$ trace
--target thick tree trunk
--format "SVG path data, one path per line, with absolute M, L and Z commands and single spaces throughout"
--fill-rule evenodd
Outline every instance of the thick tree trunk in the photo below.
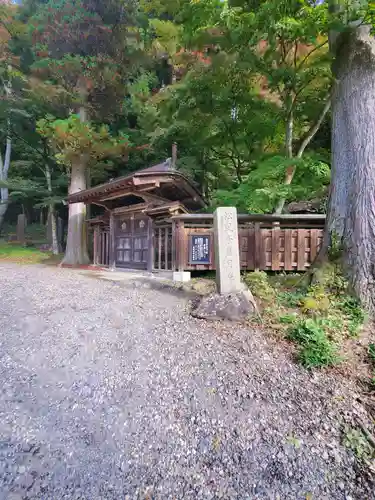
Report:
M 54 204 L 50 202 L 49 207 L 49 215 L 51 222 L 52 247 L 52 251 L 54 255 L 59 255 L 60 251 L 57 234 L 57 229 L 55 209 Z M 52 197 L 52 183 L 51 172 L 50 167 L 48 163 L 46 163 L 45 170 L 46 179 L 47 183 L 47 189 Z
M 87 247 L 86 220 L 86 207 L 84 203 L 69 204 L 68 234 L 65 254 L 62 265 L 85 265 L 90 262 Z M 72 161 L 71 172 L 71 177 L 69 191 L 69 195 L 86 189 L 87 185 L 87 159 L 84 154 Z M 77 83 L 77 89 L 80 96 L 80 104 L 78 113 L 81 122 L 86 122 L 89 120 L 87 104 L 88 93 L 86 80 L 83 75 Z
M 90 262 L 87 250 L 86 223 L 86 209 L 84 203 L 75 203 L 69 205 L 69 211 L 68 232 L 66 249 L 64 258 L 62 262 L 63 265 L 86 265 Z M 69 189 L 69 195 L 86 189 L 86 163 L 83 157 L 78 159 L 72 163 L 70 188 Z
M 352 289 L 365 306 L 374 312 L 375 306 L 375 131 L 375 40 L 370 34 L 370 27 L 363 26 L 340 35 L 335 41 L 334 49 L 336 57 L 334 68 L 336 83 L 332 106 L 333 119 L 332 128 L 332 175 L 330 196 L 324 242 L 324 247 L 341 245 L 343 266 L 348 275 Z

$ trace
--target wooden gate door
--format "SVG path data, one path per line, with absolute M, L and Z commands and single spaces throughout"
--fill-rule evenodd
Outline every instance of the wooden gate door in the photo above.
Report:
M 126 218 L 122 217 L 117 220 L 115 224 L 115 257 L 116 267 L 132 269 L 139 269 L 146 270 L 148 265 L 148 256 L 150 248 L 149 231 L 149 227 L 150 219 L 145 216 L 135 216 Z

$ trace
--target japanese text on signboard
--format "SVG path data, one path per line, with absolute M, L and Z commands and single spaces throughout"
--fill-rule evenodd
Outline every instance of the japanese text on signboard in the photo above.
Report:
M 210 235 L 190 235 L 190 264 L 210 264 Z

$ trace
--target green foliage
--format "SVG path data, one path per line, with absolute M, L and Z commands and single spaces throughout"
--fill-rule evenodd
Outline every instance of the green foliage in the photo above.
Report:
M 40 263 L 49 258 L 50 254 L 40 251 L 34 248 L 28 248 L 17 245 L 10 244 L 4 243 L 0 243 L 0 261 L 8 261 L 15 262 L 21 264 L 35 264 Z
M 276 292 L 269 283 L 267 273 L 260 271 L 254 271 L 256 272 L 246 273 L 243 278 L 246 284 L 254 295 L 258 298 L 265 301 L 270 301 L 275 298 Z
M 303 290 L 289 290 L 287 291 L 279 291 L 277 294 L 277 298 L 279 303 L 283 306 L 287 307 L 296 308 L 300 306 L 302 301 L 305 299 L 305 291 Z
M 288 334 L 288 338 L 297 342 L 300 347 L 297 356 L 302 365 L 309 369 L 319 367 L 332 366 L 338 363 L 340 359 L 337 346 L 328 338 L 325 327 L 330 326 L 325 319 L 303 319 L 291 327 Z
M 331 303 L 329 298 L 323 286 L 319 284 L 317 284 L 310 287 L 305 298 L 301 300 L 301 308 L 304 313 L 311 314 L 318 314 L 327 313 L 331 307 Z
M 348 331 L 351 336 L 356 336 L 363 326 L 367 319 L 367 315 L 361 306 L 359 300 L 353 297 L 349 296 L 344 296 L 342 299 L 337 301 L 336 305 L 339 310 L 341 310 L 344 315 L 344 317 L 348 318 L 347 325 Z
M 129 143 L 128 138 L 124 133 L 115 138 L 110 135 L 109 127 L 104 125 L 96 128 L 86 122 L 82 122 L 77 115 L 72 115 L 67 119 L 63 120 L 50 117 L 38 121 L 37 125 L 37 129 L 41 136 L 46 138 L 56 152 L 56 159 L 59 163 L 70 165 L 83 155 L 85 155 L 97 161 L 105 157 L 112 156 L 125 156 L 129 148 Z
M 307 200 L 322 197 L 330 182 L 330 170 L 328 165 L 316 158 L 308 157 L 293 160 L 293 165 L 297 168 L 294 182 L 290 185 L 283 185 L 286 167 L 290 166 L 290 159 L 279 156 L 271 156 L 259 162 L 249 174 L 244 182 L 234 190 L 220 190 L 215 193 L 214 200 L 215 205 L 234 205 L 245 212 L 262 213 L 270 213 L 280 197 L 284 197 L 290 202 L 303 199 Z
M 297 343 L 299 347 L 297 358 L 305 367 L 312 368 L 322 366 L 330 366 L 340 362 L 339 349 L 352 337 L 358 335 L 367 319 L 367 316 L 356 299 L 349 295 L 347 283 L 337 265 L 327 265 L 321 273 L 322 281 L 315 281 L 311 286 L 306 286 L 300 275 L 294 275 L 289 278 L 285 275 L 268 276 L 263 272 L 245 274 L 244 280 L 256 297 L 261 299 L 263 325 L 267 325 L 272 329 L 285 334 L 287 338 Z

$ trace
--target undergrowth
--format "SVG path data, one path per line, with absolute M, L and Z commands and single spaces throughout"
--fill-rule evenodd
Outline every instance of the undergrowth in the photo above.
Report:
M 44 261 L 50 257 L 50 254 L 42 252 L 35 248 L 21 246 L 3 242 L 5 243 L 0 243 L 0 261 L 9 261 L 18 263 L 23 264 L 33 264 L 40 263 Z
M 357 300 L 348 293 L 348 284 L 336 266 L 330 265 L 316 277 L 314 284 L 307 284 L 302 275 L 291 275 L 281 274 L 270 276 L 263 272 L 246 273 L 243 279 L 260 303 L 263 323 L 297 344 L 297 360 L 309 369 L 318 367 L 333 366 L 340 362 L 342 358 L 339 353 L 341 345 L 345 339 L 357 336 L 366 321 L 366 315 Z M 374 347 L 374 364 L 375 362 L 375 345 Z

